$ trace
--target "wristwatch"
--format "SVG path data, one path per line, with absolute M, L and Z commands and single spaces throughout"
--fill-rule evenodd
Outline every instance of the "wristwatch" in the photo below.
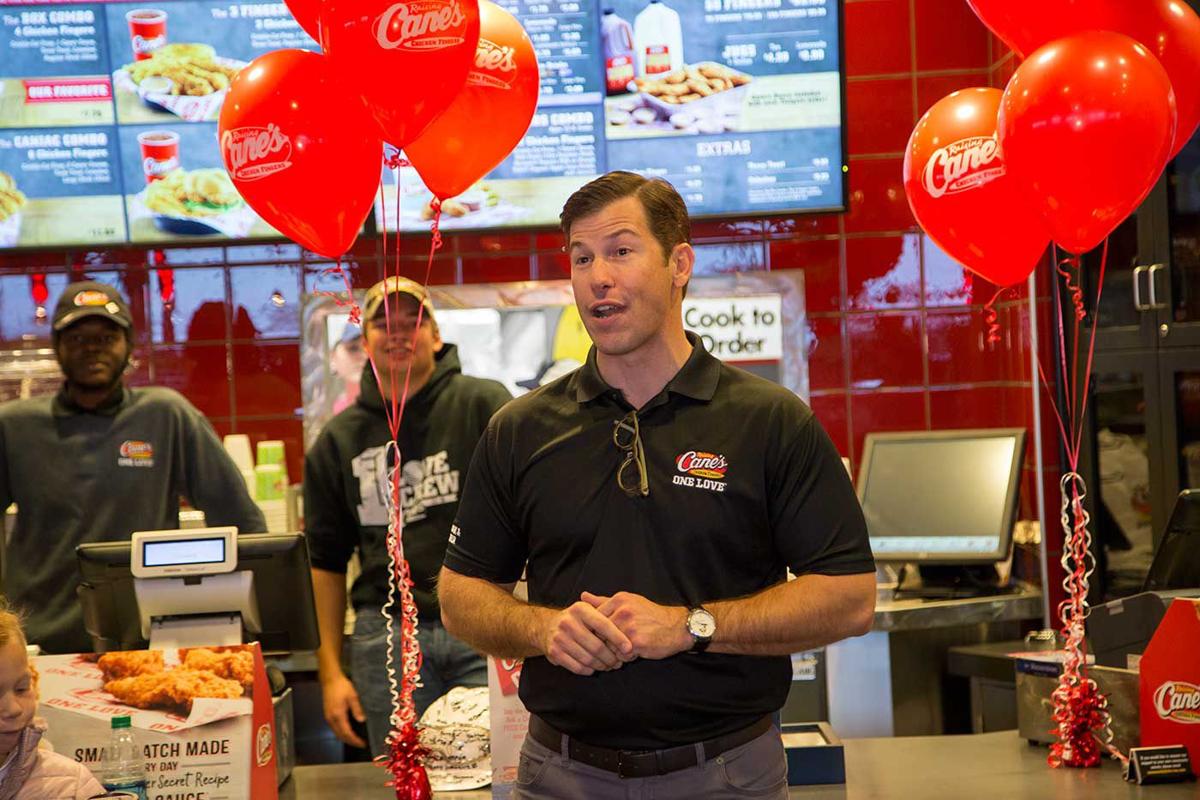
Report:
M 693 645 L 689 652 L 697 653 L 704 652 L 711 642 L 716 630 L 716 621 L 712 613 L 702 607 L 697 606 L 689 610 L 686 620 L 686 627 L 693 640 Z

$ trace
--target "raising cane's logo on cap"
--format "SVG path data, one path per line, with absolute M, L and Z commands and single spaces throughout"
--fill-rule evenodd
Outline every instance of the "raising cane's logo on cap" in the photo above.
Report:
M 459 45 L 466 40 L 467 17 L 458 0 L 413 0 L 409 2 L 395 3 L 376 19 L 373 26 L 373 32 L 380 47 L 384 49 L 400 49 L 420 51 L 438 50 Z
M 1200 686 L 1182 681 L 1170 681 L 1159 686 L 1153 697 L 1154 708 L 1162 719 L 1184 724 L 1200 724 Z
M 927 193 L 934 198 L 965 192 L 983 185 L 1005 175 L 1005 167 L 1002 161 L 997 137 L 993 134 L 989 137 L 970 137 L 953 142 L 935 151 L 926 164 L 923 173 L 923 185 Z
M 291 139 L 272 122 L 265 127 L 257 126 L 243 127 L 226 131 L 222 137 L 221 144 L 227 167 L 232 177 L 239 180 L 250 181 L 261 179 L 286 169 L 293 164 L 289 161 L 292 150 Z
M 676 466 L 679 472 L 694 476 L 716 480 L 724 479 L 729 464 L 723 455 L 694 450 L 690 450 L 677 457 Z
M 469 72 L 466 85 L 504 90 L 510 90 L 516 74 L 515 48 L 496 44 L 484 38 L 480 38 L 475 55 L 474 69 Z
M 73 299 L 74 306 L 83 307 L 99 307 L 106 306 L 110 301 L 110 297 L 103 292 L 94 290 L 85 290 L 77 293 Z

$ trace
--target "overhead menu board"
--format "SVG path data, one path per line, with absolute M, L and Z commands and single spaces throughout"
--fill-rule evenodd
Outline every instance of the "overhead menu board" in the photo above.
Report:
M 527 28 L 541 66 L 541 96 L 530 130 L 517 148 L 493 173 L 445 205 L 445 229 L 554 226 L 565 198 L 583 183 L 611 169 L 625 169 L 669 180 L 680 190 L 694 216 L 733 216 L 842 209 L 845 201 L 839 0 L 500 0 Z M 278 236 L 240 197 L 221 164 L 215 125 L 232 76 L 262 52 L 291 47 L 318 50 L 281 3 L 234 3 L 215 0 L 161 0 L 152 4 L 121 2 L 0 2 L 0 232 L 0 248 L 121 243 L 189 242 Z M 385 199 L 375 210 L 388 229 L 424 229 L 431 215 L 431 198 L 412 169 L 384 170 Z M 400 183 L 399 212 L 392 193 Z
M 535 46 L 542 71 L 541 100 L 529 132 L 514 152 L 487 178 L 444 206 L 443 228 L 554 226 L 565 198 L 586 181 L 609 170 L 624 169 L 668 180 L 681 191 L 693 216 L 740 216 L 797 211 L 841 210 L 844 205 L 843 101 L 840 42 L 840 4 L 835 0 L 500 0 L 522 23 Z M 400 185 L 399 221 L 394 199 L 386 198 L 377 209 L 391 228 L 427 228 L 432 198 L 412 169 L 385 172 L 385 184 Z

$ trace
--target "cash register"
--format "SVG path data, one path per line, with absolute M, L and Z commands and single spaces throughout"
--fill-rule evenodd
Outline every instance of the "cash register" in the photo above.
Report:
M 96 651 L 162 648 L 259 642 L 265 654 L 315 650 L 319 642 L 307 548 L 302 534 L 236 534 L 236 527 L 136 532 L 128 542 L 85 543 L 76 549 L 82 580 L 77 590 L 86 627 Z

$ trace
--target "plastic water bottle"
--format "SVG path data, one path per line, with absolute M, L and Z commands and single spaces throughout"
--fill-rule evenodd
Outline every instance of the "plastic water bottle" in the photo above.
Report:
M 116 716 L 111 719 L 111 736 L 101 764 L 100 779 L 106 789 L 113 793 L 123 793 L 139 800 L 148 800 L 144 756 L 134 739 L 130 716 Z

